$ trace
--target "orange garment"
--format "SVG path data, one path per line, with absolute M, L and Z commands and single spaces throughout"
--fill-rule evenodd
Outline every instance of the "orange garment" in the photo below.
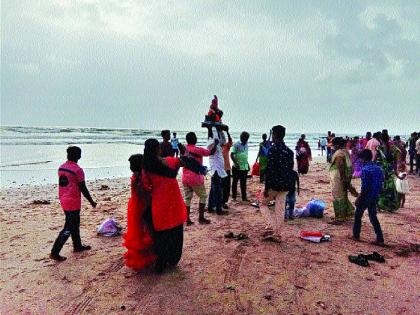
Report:
M 145 211 L 145 202 L 144 197 L 140 199 L 137 195 L 136 189 L 132 186 L 135 180 L 135 176 L 131 176 L 131 196 L 128 202 L 127 213 L 127 231 L 124 236 L 123 246 L 127 247 L 127 251 L 124 255 L 125 265 L 137 271 L 142 269 L 151 264 L 155 261 L 156 257 L 153 251 L 153 241 L 148 228 L 142 219 Z
M 161 231 L 171 229 L 185 223 L 187 218 L 187 212 L 177 179 L 165 177 L 151 173 L 144 172 L 142 178 L 145 187 L 150 187 L 151 191 L 152 205 L 152 216 L 153 226 L 156 231 Z M 180 165 L 180 158 L 166 157 L 165 160 L 169 168 L 178 169 Z

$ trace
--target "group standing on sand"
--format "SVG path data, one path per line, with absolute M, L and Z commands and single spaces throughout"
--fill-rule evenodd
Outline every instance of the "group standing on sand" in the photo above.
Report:
M 143 154 L 135 154 L 130 157 L 131 181 L 131 196 L 128 203 L 127 222 L 127 231 L 124 237 L 124 246 L 128 249 L 124 256 L 127 267 L 139 270 L 154 263 L 156 273 L 162 273 L 166 268 L 177 265 L 182 255 L 184 224 L 192 225 L 191 202 L 194 195 L 199 197 L 198 223 L 206 225 L 212 222 L 205 217 L 206 205 L 208 214 L 227 215 L 229 197 L 237 199 L 237 186 L 239 182 L 242 202 L 248 202 L 247 179 L 250 168 L 248 160 L 249 132 L 242 132 L 238 142 L 233 143 L 228 126 L 222 122 L 223 113 L 218 106 L 218 100 L 215 95 L 203 125 L 208 130 L 207 147 L 197 147 L 197 135 L 190 131 L 186 136 L 186 145 L 181 144 L 175 132 L 172 138 L 169 130 L 163 130 L 161 134 L 163 141 L 159 143 L 155 138 L 146 140 Z M 329 170 L 332 190 L 335 222 L 340 223 L 354 217 L 353 239 L 360 240 L 361 218 L 366 209 L 377 236 L 376 243 L 381 246 L 384 242 L 382 230 L 376 214 L 377 208 L 392 212 L 403 206 L 408 188 L 405 170 L 405 156 L 402 152 L 407 147 L 398 136 L 392 142 L 386 130 L 372 134 L 368 132 L 365 138 L 346 139 L 329 132 L 321 146 L 327 148 L 327 161 L 331 163 Z M 312 154 L 305 135 L 301 136 L 295 148 L 295 154 L 284 142 L 286 130 L 282 125 L 271 127 L 270 136 L 263 135 L 257 158 L 260 166 L 260 181 L 264 186 L 263 195 L 275 203 L 275 210 L 271 211 L 270 224 L 273 228 L 271 238 L 281 239 L 281 217 L 285 220 L 293 219 L 293 211 L 296 200 L 296 185 L 299 181 L 299 175 L 308 174 Z M 83 170 L 76 164 L 81 157 L 81 148 L 72 146 L 67 149 L 68 161 L 59 167 L 59 198 L 65 214 L 65 224 L 54 244 L 50 257 L 58 261 L 66 260 L 59 252 L 71 235 L 75 252 L 89 250 L 90 246 L 81 244 L 79 228 L 80 224 L 81 194 L 95 207 L 97 207 L 85 185 Z M 420 154 L 420 140 L 417 133 L 413 133 L 408 141 L 411 173 L 415 160 L 418 174 Z M 360 177 L 362 185 L 360 193 L 351 185 L 354 177 Z M 207 172 L 211 178 L 210 190 L 208 195 L 204 183 Z M 177 180 L 178 171 L 182 167 L 182 192 Z M 203 157 L 209 157 L 210 170 L 203 166 Z M 349 193 L 357 198 L 354 207 L 348 197 Z M 294 157 L 297 161 L 297 173 L 294 169 Z

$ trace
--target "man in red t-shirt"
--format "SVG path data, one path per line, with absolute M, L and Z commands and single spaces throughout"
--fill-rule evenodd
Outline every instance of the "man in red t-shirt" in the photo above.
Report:
M 81 193 L 89 201 L 93 208 L 95 208 L 97 204 L 92 198 L 86 186 L 84 172 L 77 163 L 81 156 L 81 148 L 74 146 L 70 146 L 67 150 L 67 161 L 58 168 L 59 184 L 59 197 L 60 203 L 65 215 L 65 224 L 63 229 L 59 234 L 55 242 L 51 251 L 50 258 L 59 261 L 63 261 L 67 259 L 59 254 L 63 246 L 71 235 L 75 252 L 80 252 L 91 249 L 91 246 L 82 245 L 80 235 L 80 220 L 81 198 Z

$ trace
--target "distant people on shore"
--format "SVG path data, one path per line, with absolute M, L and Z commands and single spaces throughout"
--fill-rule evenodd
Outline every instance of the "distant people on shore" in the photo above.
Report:
M 228 203 L 230 195 L 231 187 L 232 174 L 231 172 L 232 170 L 230 160 L 230 152 L 231 148 L 233 145 L 233 141 L 229 132 L 229 128 L 227 126 L 226 133 L 228 139 L 222 146 L 222 151 L 224 162 L 224 168 L 227 175 L 226 177 L 222 178 L 222 193 L 223 197 L 222 201 L 223 205 L 222 204 L 223 209 L 229 209 Z
M 353 168 L 353 178 L 358 178 L 361 176 L 362 168 L 362 162 L 360 158 L 360 154 L 364 148 L 362 142 L 360 141 L 358 136 L 355 136 L 351 142 L 351 152 L 350 156 Z
M 387 132 L 381 134 L 381 144 L 377 148 L 377 163 L 381 166 L 384 173 L 385 178 L 383 188 L 379 197 L 378 204 L 378 208 L 389 212 L 393 212 L 397 210 L 400 206 L 400 202 L 396 188 L 395 184 L 395 180 L 397 175 L 397 165 L 400 158 L 400 152 L 398 148 L 391 142 L 389 136 Z
M 77 164 L 81 157 L 82 150 L 76 146 L 71 146 L 67 148 L 67 161 L 59 167 L 58 171 L 59 183 L 58 187 L 59 191 L 59 198 L 62 209 L 65 215 L 65 224 L 54 243 L 51 251 L 50 258 L 60 262 L 66 260 L 66 257 L 60 255 L 60 251 L 70 236 L 72 239 L 74 252 L 80 252 L 90 250 L 92 246 L 84 245 L 82 244 L 80 234 L 80 222 L 81 200 L 81 193 L 87 199 L 93 208 L 96 208 L 97 204 L 92 198 L 85 184 L 85 175 L 83 169 Z
M 381 133 L 379 132 L 375 132 L 373 135 L 373 136 L 367 143 L 365 148 L 370 150 L 372 153 L 372 160 L 375 161 L 376 161 L 377 155 L 377 148 L 379 147 L 380 143 Z
M 179 147 L 178 149 L 179 139 L 177 137 L 177 133 L 173 132 L 173 137 L 171 139 L 171 143 L 172 149 L 174 153 L 174 156 L 177 157 L 178 157 L 179 153 Z
M 264 184 L 265 173 L 267 166 L 268 156 L 269 148 L 270 150 L 272 144 L 271 139 L 271 130 L 270 133 L 270 138 L 267 139 L 267 134 L 264 133 L 262 136 L 262 140 L 263 140 L 259 145 L 259 150 L 258 152 L 256 161 L 260 162 L 259 163 L 260 169 L 260 182 Z
M 170 141 L 171 140 L 170 135 L 170 130 L 162 130 L 161 134 L 162 138 L 162 142 L 160 144 L 160 153 L 162 158 L 169 157 L 173 157 L 175 154 L 172 145 Z
M 240 183 L 241 195 L 242 201 L 249 201 L 247 197 L 247 176 L 250 169 L 248 159 L 248 147 L 249 133 L 244 131 L 240 136 L 240 141 L 236 142 L 233 147 L 231 155 L 231 158 L 234 164 L 232 170 L 233 175 L 232 188 L 232 197 L 235 201 L 237 197 L 237 190 L 238 180 Z
M 330 163 L 331 163 L 332 155 L 333 146 L 332 141 L 334 137 L 331 131 L 328 131 L 327 136 L 327 162 Z
M 302 134 L 297 143 L 295 148 L 296 152 L 296 156 L 298 173 L 304 175 L 308 173 L 309 169 L 309 162 L 312 161 L 312 155 L 310 147 L 308 143 L 305 139 L 306 138 L 305 134 Z
M 335 221 L 338 223 L 346 221 L 353 217 L 354 212 L 354 208 L 348 197 L 348 192 L 355 189 L 351 186 L 351 182 L 353 173 L 352 165 L 348 151 L 345 149 L 346 141 L 341 137 L 337 137 L 333 139 L 333 143 L 335 151 L 331 161 L 331 165 L 329 171 L 331 183 L 333 200 L 333 205 L 335 216 Z
M 320 148 L 321 152 L 321 156 L 324 156 L 324 150 L 326 153 L 327 145 L 327 139 L 326 137 L 322 137 L 319 141 Z
M 269 198 L 272 200 L 275 199 L 275 208 L 274 212 L 271 216 L 271 220 L 270 225 L 274 226 L 274 234 L 271 236 L 281 240 L 281 217 L 283 216 L 285 209 L 286 196 L 292 189 L 294 174 L 293 165 L 294 167 L 294 155 L 292 150 L 285 145 L 284 140 L 286 129 L 280 125 L 272 127 L 272 138 L 273 144 L 269 151 L 268 158 L 267 167 L 265 175 L 265 180 L 264 197 Z M 271 213 L 270 209 L 268 212 Z
M 410 137 L 408 141 L 408 147 L 409 161 L 409 165 L 410 169 L 409 170 L 409 174 L 414 174 L 414 163 L 416 160 L 416 154 L 417 156 L 416 147 L 416 142 L 419 138 L 417 132 L 413 132 Z M 418 173 L 419 167 L 419 166 L 416 162 L 416 173 Z
M 373 156 L 371 151 L 369 149 L 365 149 L 360 152 L 360 158 L 362 162 L 361 187 L 360 193 L 355 202 L 356 208 L 353 229 L 353 239 L 359 242 L 362 223 L 362 215 L 367 208 L 370 221 L 376 234 L 376 238 L 375 245 L 384 245 L 384 239 L 383 234 L 377 215 L 376 207 L 384 179 L 383 170 L 372 161 Z

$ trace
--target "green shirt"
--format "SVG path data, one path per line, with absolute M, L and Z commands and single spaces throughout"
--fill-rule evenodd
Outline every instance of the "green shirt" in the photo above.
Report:
M 235 165 L 239 167 L 240 170 L 249 170 L 248 167 L 248 144 L 243 145 L 241 142 L 237 142 L 233 147 L 232 152 L 235 158 Z

